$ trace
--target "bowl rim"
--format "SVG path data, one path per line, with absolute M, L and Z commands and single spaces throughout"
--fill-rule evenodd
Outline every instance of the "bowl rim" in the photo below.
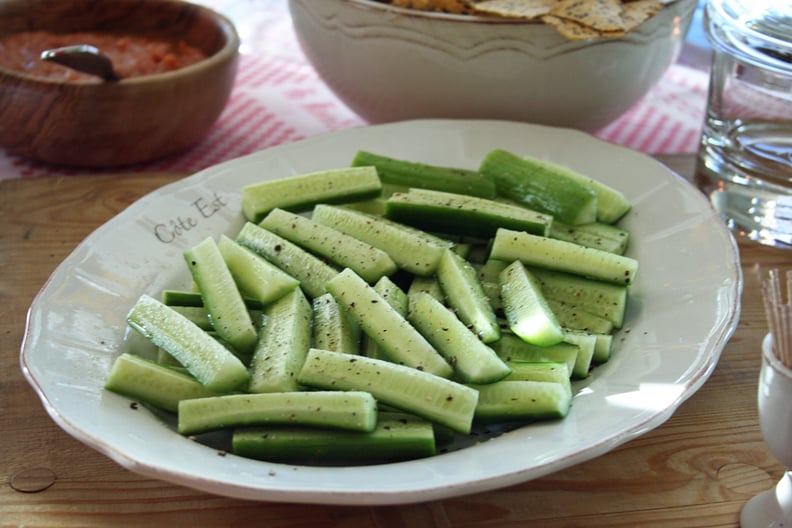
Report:
M 378 0 L 336 0 L 339 2 L 360 9 L 384 12 L 406 18 L 411 18 L 433 20 L 441 20 L 462 23 L 479 23 L 497 25 L 545 25 L 541 20 L 500 17 L 495 15 L 457 14 L 433 11 L 423 10 L 397 6 Z M 663 9 L 677 3 L 688 1 L 694 2 L 698 0 L 660 0 L 663 5 Z
M 231 19 L 225 15 L 205 5 L 195 3 L 188 0 L 156 0 L 161 4 L 187 5 L 208 16 L 214 21 L 221 33 L 225 35 L 226 41 L 220 49 L 198 62 L 170 71 L 140 76 L 125 78 L 113 83 L 101 81 L 97 82 L 51 79 L 25 73 L 0 66 L 0 74 L 25 82 L 46 85 L 69 86 L 82 88 L 104 86 L 126 86 L 167 82 L 175 78 L 212 68 L 233 61 L 238 56 L 241 39 Z

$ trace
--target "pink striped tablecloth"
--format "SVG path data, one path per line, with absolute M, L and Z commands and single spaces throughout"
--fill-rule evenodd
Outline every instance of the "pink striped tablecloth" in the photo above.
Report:
M 218 121 L 200 143 L 179 155 L 153 163 L 118 170 L 143 172 L 162 171 L 194 172 L 215 164 L 273 146 L 348 127 L 361 126 L 367 124 L 335 97 L 304 57 L 293 34 L 287 9 L 283 0 L 200 0 L 227 15 L 235 22 L 242 39 L 240 66 L 236 83 L 228 104 Z M 706 72 L 676 63 L 646 96 L 621 117 L 595 134 L 602 139 L 651 154 L 695 153 L 704 116 L 708 77 Z M 52 176 L 85 173 L 85 169 L 70 169 L 45 165 L 10 155 L 0 149 L 0 179 Z

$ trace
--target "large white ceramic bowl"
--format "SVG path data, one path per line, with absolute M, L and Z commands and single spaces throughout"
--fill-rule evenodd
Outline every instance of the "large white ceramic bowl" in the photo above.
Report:
M 604 38 L 570 41 L 543 23 L 478 16 L 435 13 L 399 8 L 371 0 L 289 0 L 296 35 L 306 55 L 332 91 L 362 118 L 374 123 L 423 118 L 505 119 L 593 131 L 609 123 L 642 98 L 664 73 L 678 55 L 696 8 L 696 0 L 673 0 L 661 12 L 622 38 Z

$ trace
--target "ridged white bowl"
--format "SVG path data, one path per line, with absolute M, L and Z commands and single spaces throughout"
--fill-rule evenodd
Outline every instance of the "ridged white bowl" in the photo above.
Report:
M 297 36 L 309 60 L 334 93 L 365 120 L 376 123 L 423 118 L 506 119 L 594 131 L 612 121 L 641 99 L 669 68 L 678 55 L 696 8 L 696 0 L 676 0 L 665 7 L 660 13 L 622 38 L 569 41 L 542 23 L 425 12 L 394 7 L 371 0 L 290 0 L 290 9 Z

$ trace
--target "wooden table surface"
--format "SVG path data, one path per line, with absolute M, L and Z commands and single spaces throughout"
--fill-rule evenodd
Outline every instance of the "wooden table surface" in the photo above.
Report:
M 572 527 L 737 527 L 740 509 L 751 496 L 775 485 L 784 470 L 764 446 L 757 422 L 756 396 L 761 340 L 767 330 L 759 286 L 759 267 L 792 267 L 792 253 L 740 241 L 740 249 L 745 282 L 740 322 L 711 377 L 665 424 L 603 456 L 534 481 L 499 490 L 424 504 L 381 507 L 317 506 L 251 502 L 215 496 L 133 474 L 66 434 L 48 417 L 40 401 L 21 374 L 18 357 L 28 305 L 59 262 L 91 231 L 146 193 L 181 176 L 170 174 L 129 174 L 0 181 L 0 479 L 0 526 L 147 526 L 390 527 L 495 527 L 511 526 Z M 691 156 L 669 156 L 660 160 L 685 177 L 694 172 Z

